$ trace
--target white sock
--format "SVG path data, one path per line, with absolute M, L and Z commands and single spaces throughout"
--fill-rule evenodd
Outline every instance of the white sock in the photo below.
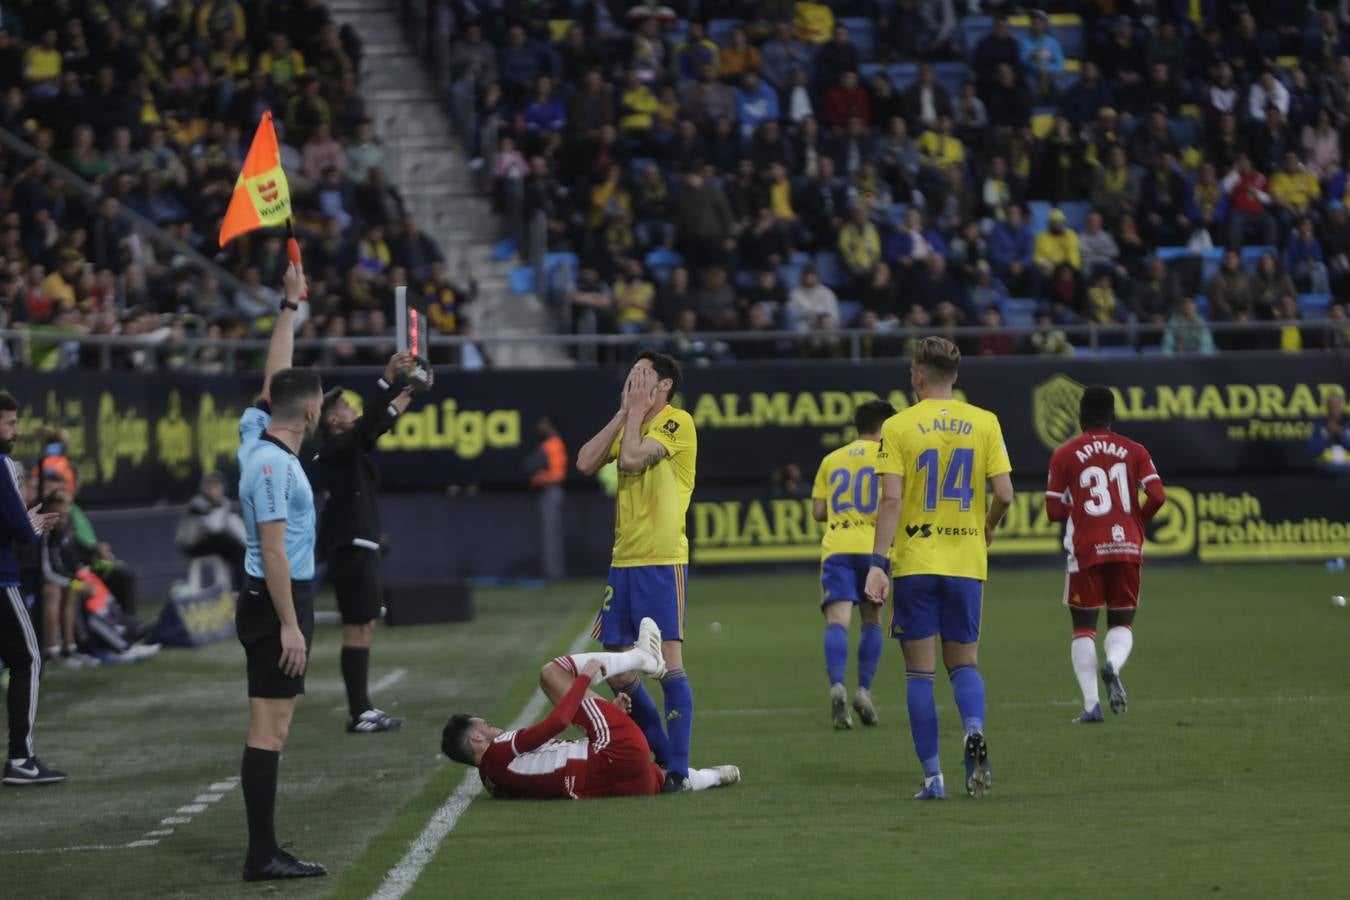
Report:
M 1084 710 L 1090 711 L 1099 704 L 1097 673 L 1098 661 L 1096 646 L 1094 637 L 1081 636 L 1073 639 L 1071 643 L 1071 661 L 1083 696 Z
M 59 658 L 62 654 L 62 649 L 60 645 L 48 647 L 46 655 L 50 658 Z
M 640 669 L 643 661 L 643 654 L 635 649 L 625 651 L 615 652 L 605 651 L 571 654 L 570 658 L 577 674 L 592 660 L 598 660 L 604 668 L 604 677 L 611 677 Z
M 691 768 L 688 774 L 692 790 L 697 791 L 705 790 L 720 785 L 720 777 L 715 769 L 695 769 Z
M 1117 626 L 1109 629 L 1105 635 L 1103 647 L 1107 661 L 1111 664 L 1117 673 L 1122 670 L 1131 652 L 1133 643 L 1132 628 Z

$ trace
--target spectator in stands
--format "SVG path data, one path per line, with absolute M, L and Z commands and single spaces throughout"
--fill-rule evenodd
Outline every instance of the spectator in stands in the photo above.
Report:
M 763 123 L 776 122 L 780 117 L 779 96 L 767 83 L 761 81 L 757 73 L 752 70 L 744 73 L 741 79 L 740 86 L 735 92 L 736 104 L 736 117 L 740 125 L 741 138 L 745 140 L 751 138 Z
M 1265 122 L 1255 130 L 1249 141 L 1250 152 L 1254 167 L 1266 172 L 1273 172 L 1282 166 L 1285 152 L 1290 149 L 1297 149 L 1297 142 L 1282 113 L 1273 106 L 1268 111 Z
M 595 47 L 595 42 L 588 41 L 583 27 L 573 23 L 567 28 L 562 41 L 556 51 L 556 55 L 559 66 L 558 73 L 564 85 L 574 86 L 582 82 L 589 72 L 602 65 L 602 61 Z
M 1187 192 L 1185 183 L 1170 152 L 1164 151 L 1158 154 L 1153 165 L 1144 175 L 1140 188 L 1140 217 L 1150 241 L 1156 246 L 1172 246 L 1186 244 L 1195 225 L 1186 213 Z
M 1220 321 L 1230 321 L 1235 319 L 1239 313 L 1251 314 L 1255 300 L 1255 293 L 1251 278 L 1242 267 L 1240 252 L 1231 248 L 1225 252 L 1219 270 L 1211 280 L 1206 291 L 1213 316 Z
M 568 299 L 572 314 L 573 332 L 579 334 L 611 334 L 615 332 L 615 306 L 613 290 L 593 265 L 583 265 Z
M 656 292 L 654 284 L 646 275 L 639 260 L 629 258 L 623 261 L 621 274 L 614 287 L 616 318 L 619 331 L 626 334 L 638 334 L 650 332 L 652 325 Z
M 966 318 L 964 313 L 965 297 L 962 287 L 948 267 L 946 259 L 941 253 L 932 252 L 915 265 L 916 272 L 913 276 L 913 300 L 933 314 L 935 321 L 956 319 L 955 324 L 963 324 Z M 950 312 L 944 310 L 944 306 L 952 308 Z
M 785 91 L 791 84 L 794 72 L 799 71 L 810 72 L 813 61 L 813 55 L 806 45 L 793 36 L 791 27 L 787 23 L 779 22 L 774 27 L 773 35 L 762 45 L 761 52 L 764 79 L 781 91 Z
M 729 45 L 719 50 L 719 76 L 730 83 L 739 82 L 746 73 L 754 72 L 757 76 L 762 70 L 763 64 L 759 50 L 748 42 L 746 29 L 738 26 L 732 29 Z
M 963 144 L 975 151 L 981 151 L 985 145 L 985 137 L 989 124 L 989 120 L 986 106 L 976 93 L 976 86 L 974 82 L 967 82 L 962 87 L 953 112 L 953 119 L 957 135 Z
M 849 72 L 857 74 L 860 62 L 857 48 L 851 41 L 847 27 L 841 24 L 836 24 L 833 30 L 832 39 L 821 44 L 816 52 L 814 70 L 816 84 L 824 90 L 838 83 L 845 74 Z
M 891 267 L 884 261 L 879 261 L 873 268 L 868 279 L 858 289 L 857 294 L 863 305 L 864 313 L 861 323 L 863 327 L 874 328 L 884 325 L 888 327 L 896 326 L 905 311 L 905 303 L 900 286 L 893 277 Z
M 1224 178 L 1223 185 L 1228 197 L 1228 244 L 1229 249 L 1241 247 L 1247 231 L 1254 228 L 1260 232 L 1263 245 L 1276 245 L 1277 228 L 1275 219 L 1266 210 L 1272 199 L 1267 191 L 1268 183 L 1265 175 L 1253 168 L 1250 157 L 1244 153 L 1238 156 L 1234 169 Z
M 886 239 L 884 257 L 893 266 L 898 266 L 902 272 L 908 272 L 934 255 L 944 256 L 947 248 L 939 233 L 933 228 L 925 225 L 923 212 L 912 206 L 906 210 L 902 224 Z
M 699 266 L 722 261 L 735 249 L 734 227 L 735 220 L 726 196 L 716 183 L 706 180 L 701 173 L 687 172 L 684 177 L 683 185 L 675 201 L 673 222 L 676 235 L 676 246 L 684 256 Z
M 1020 60 L 1023 76 L 1036 97 L 1042 99 L 1052 97 L 1056 92 L 1055 79 L 1064 69 L 1064 56 L 1061 44 L 1049 30 L 1049 21 L 1045 11 L 1032 10 L 1030 32 L 1020 41 Z
M 921 157 L 917 144 L 909 135 L 905 120 L 898 115 L 889 120 L 889 128 L 876 146 L 876 154 L 880 172 L 890 185 L 894 197 L 910 198 L 919 181 Z
M 603 79 L 599 69 L 590 69 L 585 75 L 579 89 L 574 92 L 568 106 L 566 115 L 567 127 L 572 134 L 592 140 L 596 139 L 604 127 L 613 125 L 615 121 L 613 89 Z
M 1292 149 L 1284 154 L 1282 168 L 1271 177 L 1269 187 L 1279 237 L 1286 238 L 1297 222 L 1308 216 L 1313 204 L 1320 200 L 1322 195 L 1321 184 L 1317 177 L 1302 164 L 1297 153 Z
M 1019 82 L 1013 68 L 1005 64 L 999 66 L 994 84 L 987 88 L 983 99 L 989 113 L 990 123 L 995 129 L 1002 129 L 1002 139 L 1007 140 L 1007 131 L 1020 129 L 1029 124 L 1032 104 L 1031 97 L 1025 86 Z M 997 132 L 993 141 L 998 144 L 1000 138 Z
M 995 16 L 992 30 L 978 42 L 972 55 L 971 62 L 977 83 L 982 89 L 994 83 L 1000 65 L 1007 65 L 1015 70 L 1021 66 L 1022 56 L 1022 49 L 1017 39 L 1011 34 L 1006 16 L 1001 13 Z M 1095 115 L 1097 107 L 1104 104 L 1099 103 L 1091 107 L 1089 115 Z
M 243 522 L 227 497 L 225 479 L 221 473 L 213 471 L 202 478 L 199 492 L 189 502 L 183 518 L 176 529 L 175 542 L 179 550 L 190 559 L 212 556 L 223 558 L 229 567 L 233 584 L 236 590 L 242 589 L 245 548 Z
M 698 20 L 691 20 L 688 25 L 685 40 L 676 46 L 672 55 L 673 75 L 677 80 L 686 81 L 702 77 L 705 72 L 710 66 L 715 77 L 719 62 L 719 51 L 716 45 L 708 39 L 702 22 Z
M 1313 423 L 1312 434 L 1309 441 L 1309 451 L 1320 470 L 1325 474 L 1340 477 L 1350 475 L 1350 424 L 1347 420 L 1344 407 L 1344 394 L 1332 391 L 1326 395 L 1326 416 Z
M 1061 95 L 1058 105 L 1061 112 L 1076 128 L 1081 128 L 1092 122 L 1098 115 L 1099 110 L 1105 107 L 1113 107 L 1115 103 L 1115 96 L 1110 84 L 1101 77 L 1100 70 L 1096 62 L 1090 59 L 1084 59 L 1082 65 L 1080 77 Z
M 995 273 L 1017 296 L 1025 296 L 1038 293 L 1039 279 L 1038 269 L 1034 262 L 1035 234 L 1026 220 L 1023 209 L 1018 203 L 1008 205 L 1006 221 L 996 223 L 990 237 L 990 251 Z
M 1017 349 L 1016 341 L 1010 333 L 1003 331 L 1003 319 L 998 306 L 989 306 L 980 313 L 979 322 L 985 329 L 1000 329 L 992 333 L 985 333 L 976 339 L 975 348 L 976 356 L 1005 356 L 1014 355 Z
M 1138 177 L 1129 166 L 1124 148 L 1116 146 L 1110 150 L 1106 165 L 1098 170 L 1094 183 L 1091 202 L 1093 207 L 1101 212 L 1108 225 L 1115 226 L 1125 214 L 1134 214 L 1138 203 L 1139 195 Z
M 837 132 L 842 132 L 848 124 L 850 119 L 857 118 L 864 127 L 870 126 L 871 120 L 870 99 L 866 91 L 860 83 L 857 72 L 849 70 L 841 74 L 837 82 L 825 91 L 822 109 L 825 125 Z
M 922 63 L 919 68 L 917 80 L 900 94 L 901 112 L 910 128 L 921 132 L 935 128 L 940 116 L 950 116 L 954 112 L 951 99 L 946 88 L 936 82 L 932 64 Z
M 915 7 L 918 14 L 920 27 L 916 37 L 918 55 L 923 58 L 936 59 L 946 59 L 955 55 L 955 43 L 957 35 L 957 21 L 953 0 L 917 0 Z
M 1155 255 L 1147 259 L 1143 275 L 1130 281 L 1127 286 L 1126 300 L 1130 308 L 1139 320 L 1147 324 L 1164 324 L 1179 305 L 1182 295 L 1179 279 L 1168 271 L 1166 264 Z
M 1268 111 L 1272 107 L 1278 109 L 1281 114 L 1287 116 L 1290 110 L 1290 93 L 1283 83 L 1276 77 L 1274 70 L 1265 70 L 1252 84 L 1249 90 L 1247 113 L 1250 120 L 1256 123 L 1265 123 Z
M 1254 317 L 1259 320 L 1267 320 L 1275 318 L 1282 305 L 1282 299 L 1287 295 L 1296 296 L 1296 291 L 1293 283 L 1284 269 L 1275 253 L 1267 252 L 1262 254 L 1258 262 L 1256 273 L 1252 280 Z
M 1199 173 L 1187 189 L 1186 215 L 1196 229 L 1203 229 L 1205 233 L 1201 243 L 1207 242 L 1212 246 L 1215 240 L 1222 241 L 1226 232 L 1222 230 L 1222 223 L 1227 204 L 1226 193 L 1217 177 L 1214 165 L 1207 161 L 1200 166 Z M 1192 241 L 1197 237 L 1193 231 Z
M 839 309 L 837 297 L 832 289 L 820 282 L 815 266 L 808 264 L 802 268 L 799 284 L 791 290 L 788 302 L 790 320 L 797 331 L 832 331 L 839 326 Z
M 508 29 L 506 44 L 501 50 L 498 59 L 498 68 L 501 84 L 506 101 L 510 104 L 520 103 L 535 86 L 538 80 L 547 70 L 543 56 L 539 50 L 528 42 L 525 30 L 519 25 L 513 25 Z
M 58 35 L 55 29 L 48 29 L 43 32 L 39 43 L 29 48 L 24 55 L 23 74 L 29 98 L 38 101 L 49 100 L 57 95 L 63 68 L 62 55 L 58 46 Z
M 1114 271 L 1116 261 L 1121 253 L 1113 235 L 1103 227 L 1103 220 L 1100 213 L 1094 210 L 1086 216 L 1083 232 L 1079 236 L 1083 272 L 1093 279 L 1100 270 Z
M 1221 117 L 1227 115 L 1237 116 L 1239 109 L 1240 97 L 1238 88 L 1234 81 L 1233 67 L 1227 62 L 1220 62 L 1214 67 L 1213 74 L 1204 94 L 1204 109 L 1211 124 L 1217 124 Z
M 978 313 L 992 306 L 1001 308 L 1008 295 L 1007 288 L 994 276 L 989 261 L 980 258 L 975 265 L 975 275 L 969 293 L 967 304 L 972 311 Z
M 816 177 L 808 178 L 792 203 L 805 230 L 803 240 L 809 246 L 829 246 L 842 226 L 849 204 L 847 184 L 836 177 L 834 161 L 830 156 L 820 155 L 816 163 Z
M 879 231 L 869 218 L 867 204 L 855 202 L 851 208 L 849 220 L 839 231 L 838 246 L 840 257 L 855 286 L 859 287 L 870 280 L 874 270 L 881 260 L 881 243 Z
M 1194 297 L 1185 297 L 1181 301 L 1176 312 L 1169 322 L 1162 341 L 1162 353 L 1167 354 L 1193 354 L 1210 355 L 1217 352 L 1210 328 L 1200 315 Z
M 483 39 L 481 24 L 471 20 L 465 27 L 460 38 L 452 43 L 448 60 L 452 114 L 458 126 L 465 145 L 469 147 L 476 99 L 487 85 L 499 81 L 497 50 Z
M 75 576 L 80 567 L 79 553 L 70 524 L 70 495 L 59 483 L 45 479 L 41 481 L 43 491 L 43 511 L 59 515 L 58 525 L 42 537 L 41 556 L 43 578 L 42 607 L 44 662 L 75 668 L 100 664 L 97 659 L 81 652 L 77 642 L 77 602 L 86 596 L 91 588 Z
M 732 90 L 715 78 L 715 65 L 708 63 L 701 70 L 696 80 L 684 82 L 681 87 L 680 104 L 681 113 L 699 128 L 708 129 L 716 119 L 726 119 L 734 122 L 736 115 L 736 101 Z
M 1037 155 L 1033 168 L 1034 188 L 1038 196 L 1042 196 L 1055 203 L 1075 200 L 1083 195 L 1088 182 L 1089 172 L 1084 160 L 1084 146 L 1080 137 L 1066 117 L 1056 116 L 1052 131 L 1038 144 Z
M 1286 269 L 1296 283 L 1306 286 L 1313 293 L 1330 294 L 1330 283 L 1321 245 L 1316 235 L 1311 218 L 1305 216 L 1299 220 L 1297 228 L 1290 236 L 1286 244 L 1284 255 L 1284 262 Z
M 1109 38 L 1098 54 L 1099 64 L 1103 75 L 1110 81 L 1117 92 L 1131 90 L 1141 79 L 1141 75 L 1145 68 L 1145 55 L 1143 47 L 1136 38 L 1134 23 L 1127 17 L 1122 15 L 1115 18 L 1112 24 Z
M 1329 180 L 1340 166 L 1341 160 L 1339 133 L 1334 125 L 1331 111 L 1324 106 L 1317 109 L 1314 122 L 1304 127 L 1301 137 L 1301 143 L 1306 153 L 1306 167 L 1313 175 L 1322 180 Z
M 733 330 L 739 327 L 735 292 L 729 282 L 726 268 L 721 265 L 711 265 L 703 269 L 700 288 L 691 293 L 690 300 L 694 311 L 697 315 L 697 323 L 700 328 L 707 330 Z
M 1277 350 L 1292 353 L 1301 351 L 1305 345 L 1303 330 L 1299 324 L 1301 317 L 1296 295 L 1291 292 L 1282 295 L 1272 310 L 1270 318 L 1274 321 L 1283 323 L 1277 331 Z
M 1037 330 L 1028 337 L 1029 351 L 1035 355 L 1048 356 L 1072 356 L 1077 353 L 1064 331 L 1054 327 L 1053 316 L 1047 311 L 1037 313 L 1036 320 Z
M 1067 218 L 1061 209 L 1056 208 L 1052 210 L 1049 216 L 1047 229 L 1036 236 L 1034 257 L 1037 265 L 1046 273 L 1050 273 L 1062 265 L 1066 265 L 1076 273 L 1082 270 L 1081 252 L 1077 233 L 1067 227 Z

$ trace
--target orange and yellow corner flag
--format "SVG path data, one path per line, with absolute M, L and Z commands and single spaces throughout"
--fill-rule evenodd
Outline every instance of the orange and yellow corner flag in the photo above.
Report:
M 244 163 L 222 223 L 219 241 L 221 247 L 239 235 L 259 228 L 284 224 L 292 215 L 289 187 L 280 162 L 279 148 L 270 111 L 264 113 Z

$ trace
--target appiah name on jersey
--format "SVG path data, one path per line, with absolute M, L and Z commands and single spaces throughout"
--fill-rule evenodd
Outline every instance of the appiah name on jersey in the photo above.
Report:
M 616 497 L 615 539 L 612 565 L 619 568 L 643 566 L 687 564 L 689 558 L 686 519 L 695 481 L 697 438 L 692 417 L 684 410 L 668 405 L 643 426 L 642 437 L 658 441 L 666 449 L 666 456 L 639 473 L 620 472 Z M 622 427 L 610 449 L 609 459 L 617 459 L 623 436 Z
M 1012 471 L 998 418 L 991 412 L 957 399 L 924 400 L 890 418 L 883 426 L 881 448 L 877 458 L 877 473 L 903 477 L 902 512 L 892 553 L 899 567 L 898 576 L 927 574 L 981 579 L 987 578 L 987 548 L 984 534 L 988 478 Z

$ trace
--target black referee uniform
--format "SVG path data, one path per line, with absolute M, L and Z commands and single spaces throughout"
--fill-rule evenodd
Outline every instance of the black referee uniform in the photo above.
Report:
M 380 436 L 392 428 L 399 413 L 393 402 L 405 389 L 379 378 L 376 391 L 364 400 L 364 412 L 348 430 L 327 433 L 315 457 L 326 497 L 319 524 L 319 551 L 328 564 L 328 580 L 334 590 L 343 625 L 364 626 L 381 617 L 383 590 L 380 575 L 380 540 L 382 535 L 377 498 L 379 485 L 378 472 L 370 454 Z M 349 732 L 388 730 L 402 723 L 374 708 L 368 693 L 369 647 L 342 646 L 341 666 L 349 702 Z M 325 396 L 335 401 L 342 389 L 336 387 Z M 327 422 L 327 403 L 322 421 Z

